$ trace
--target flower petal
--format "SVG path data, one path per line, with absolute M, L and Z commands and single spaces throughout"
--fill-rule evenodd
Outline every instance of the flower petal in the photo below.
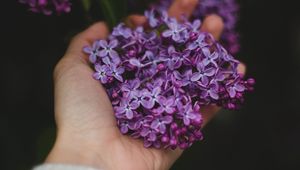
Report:
M 93 51 L 91 47 L 87 46 L 83 48 L 83 51 L 86 53 L 91 54 Z
M 128 127 L 125 125 L 121 125 L 120 130 L 122 134 L 126 134 L 128 131 Z
M 161 124 L 159 127 L 159 130 L 161 134 L 164 134 L 166 132 L 166 128 L 165 124 Z
M 184 116 L 183 118 L 184 124 L 188 126 L 189 124 L 190 126 L 190 119 Z
M 128 119 L 132 119 L 133 117 L 133 111 L 131 110 L 127 110 L 126 112 L 126 116 Z
M 163 123 L 168 124 L 169 124 L 173 121 L 173 117 L 171 116 L 164 116 L 162 119 Z
M 115 74 L 114 77 L 121 82 L 123 82 L 123 77 L 121 75 L 117 74 Z
M 99 46 L 103 47 L 101 48 L 106 48 L 108 46 L 107 41 L 103 40 L 100 40 L 99 42 Z
M 135 58 L 130 58 L 129 63 L 134 66 L 141 67 L 141 64 L 139 60 Z
M 113 48 L 117 47 L 118 43 L 118 41 L 114 39 L 115 40 L 111 40 L 108 46 L 111 48 Z
M 211 91 L 210 89 L 209 94 L 213 99 L 218 100 L 219 99 L 219 95 L 215 92 L 212 90 Z
M 198 46 L 198 44 L 194 42 L 190 44 L 189 43 L 188 48 L 189 50 L 193 50 L 197 48 Z
M 216 72 L 215 68 L 212 67 L 205 70 L 205 75 L 208 76 L 213 76 Z
M 230 87 L 228 91 L 231 98 L 234 98 L 236 96 L 236 92 L 234 88 L 232 87 Z
M 149 136 L 149 141 L 155 141 L 157 137 L 155 133 L 153 132 L 151 132 Z
M 242 85 L 237 83 L 235 86 L 235 90 L 239 92 L 243 92 L 245 90 L 245 86 Z
M 172 35 L 172 31 L 171 30 L 167 30 L 163 32 L 162 35 L 164 37 L 170 37 Z
M 197 72 L 193 74 L 191 78 L 192 79 L 190 80 L 194 82 L 199 80 L 203 75 L 198 72 Z
M 101 57 L 106 57 L 108 53 L 109 52 L 105 49 L 104 49 L 100 51 L 99 50 L 98 55 Z
M 110 53 L 110 56 L 112 59 L 117 58 L 119 58 L 119 54 L 114 50 L 110 50 L 109 55 Z
M 144 137 L 148 136 L 149 132 L 150 134 L 150 130 L 148 128 L 144 128 L 142 129 L 140 134 L 142 134 L 140 135 Z
M 156 119 L 151 123 L 150 127 L 153 129 L 157 129 L 160 124 L 158 119 Z

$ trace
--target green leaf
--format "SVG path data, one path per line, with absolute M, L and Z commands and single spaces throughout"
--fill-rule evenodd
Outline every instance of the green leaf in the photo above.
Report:
M 91 6 L 91 0 L 81 0 L 82 2 L 83 7 L 86 12 L 88 12 L 90 10 Z
M 110 28 L 111 28 L 118 24 L 127 14 L 127 0 L 97 0 L 100 6 L 101 11 L 103 16 L 104 16 L 105 21 L 109 24 Z

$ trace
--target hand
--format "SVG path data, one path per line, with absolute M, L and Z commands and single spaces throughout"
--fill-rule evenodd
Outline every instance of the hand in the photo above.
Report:
M 101 169 L 108 170 L 112 169 L 137 170 L 169 169 L 174 162 L 179 158 L 183 151 L 179 149 L 173 150 L 161 150 L 150 148 L 144 148 L 143 142 L 121 134 L 117 126 L 110 100 L 100 83 L 92 78 L 93 71 L 90 66 L 86 55 L 82 53 L 82 48 L 96 40 L 106 38 L 108 34 L 108 30 L 105 23 L 96 23 L 83 32 L 74 37 L 65 55 L 57 65 L 54 72 L 55 92 L 55 116 L 58 129 L 57 138 L 53 148 L 46 160 L 47 163 L 61 163 L 85 165 Z M 169 15 L 179 18 L 183 13 L 189 16 L 197 4 L 197 0 L 175 0 L 169 10 Z M 221 18 L 215 15 L 211 15 L 206 18 L 201 29 L 212 33 L 217 39 L 221 35 L 223 28 L 223 23 Z M 208 122 L 219 108 L 215 106 L 203 107 L 204 121 L 204 125 Z M 134 25 L 142 25 L 145 21 L 145 17 L 135 15 L 128 18 Z

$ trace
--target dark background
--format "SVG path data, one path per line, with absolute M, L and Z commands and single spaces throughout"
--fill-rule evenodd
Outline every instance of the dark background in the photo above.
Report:
M 247 73 L 257 79 L 256 91 L 248 95 L 245 106 L 240 111 L 222 111 L 204 130 L 205 138 L 203 142 L 196 143 L 192 148 L 187 150 L 174 166 L 174 170 L 192 169 L 217 170 L 221 169 L 242 170 L 277 170 L 300 169 L 300 114 L 299 109 L 300 97 L 300 7 L 297 0 L 240 0 L 241 8 L 241 17 L 238 28 L 242 36 L 241 40 L 242 48 L 238 58 L 247 64 Z M 28 12 L 25 7 L 14 1 L 1 1 L 0 24 L 0 48 L 1 52 L 0 71 L 0 93 L 1 97 L 0 108 L 0 170 L 13 169 L 19 170 L 27 169 L 43 160 L 53 143 L 55 134 L 55 126 L 53 116 L 53 91 L 52 72 L 55 65 L 62 56 L 68 43 L 68 39 L 78 31 L 84 28 L 84 18 L 74 4 L 72 13 L 58 17 L 53 16 L 49 17 Z

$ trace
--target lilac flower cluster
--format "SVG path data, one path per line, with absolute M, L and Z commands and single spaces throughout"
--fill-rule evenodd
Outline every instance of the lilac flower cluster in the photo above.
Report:
M 19 0 L 19 2 L 25 4 L 29 5 L 31 11 L 39 13 L 43 13 L 46 15 L 50 15 L 54 12 L 52 11 L 56 11 L 57 14 L 66 13 L 67 13 L 71 11 L 71 4 L 69 0 Z
M 236 2 L 236 0 L 200 0 L 193 14 L 194 19 L 200 19 L 202 20 L 207 16 L 211 14 L 216 14 L 222 17 L 222 18 L 224 22 L 224 30 L 222 34 L 221 41 L 222 45 L 232 54 L 236 54 L 239 50 L 240 46 L 239 45 L 239 38 L 238 34 L 235 30 L 236 23 L 238 19 L 238 16 L 239 6 Z M 172 2 L 172 0 L 158 0 L 158 3 L 154 5 L 155 8 L 162 9 L 164 10 L 170 6 Z
M 200 21 L 179 23 L 173 18 L 168 17 L 167 12 L 150 10 L 145 13 L 148 19 L 148 28 L 138 27 L 133 30 L 127 27 L 122 23 L 115 27 L 107 40 L 95 41 L 92 46 L 83 49 L 89 56 L 90 61 L 94 64 L 96 71 L 93 76 L 103 84 L 112 102 L 120 131 L 124 134 L 129 134 L 135 138 L 143 139 L 145 147 L 168 148 L 174 149 L 178 147 L 184 149 L 190 146 L 196 141 L 203 138 L 200 130 L 203 120 L 200 111 L 200 107 L 208 105 L 218 105 L 230 109 L 237 109 L 243 101 L 243 96 L 246 91 L 253 90 L 254 79 L 243 80 L 241 75 L 237 71 L 238 61 L 233 58 L 220 44 L 216 42 L 210 34 L 198 31 L 200 26 Z

